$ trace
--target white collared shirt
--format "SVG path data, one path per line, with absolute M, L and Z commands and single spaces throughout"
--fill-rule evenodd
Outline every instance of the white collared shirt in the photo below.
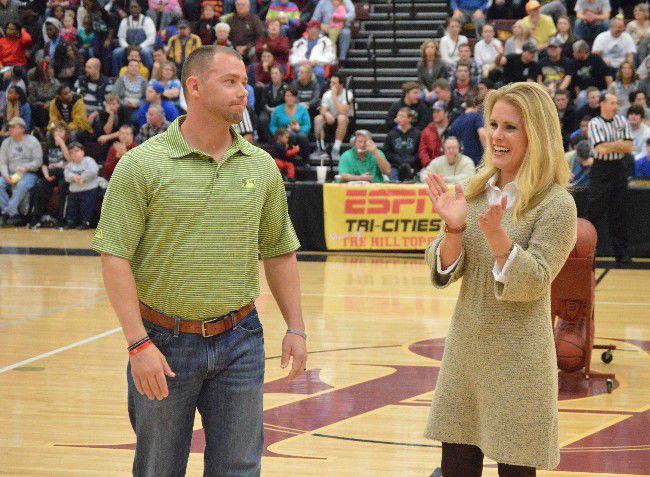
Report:
M 503 190 L 499 189 L 496 184 L 498 174 L 494 174 L 487 182 L 485 186 L 485 192 L 487 200 L 490 206 L 498 204 L 501 202 L 503 196 L 507 197 L 506 209 L 513 207 L 518 197 L 518 192 L 514 182 L 507 183 Z M 493 270 L 494 279 L 502 283 L 506 283 L 507 278 L 507 274 L 517 254 L 517 248 L 513 247 L 503 268 L 504 269 L 500 269 L 495 259 Z M 437 258 L 436 265 L 438 274 L 443 275 L 447 275 L 454 271 L 460 259 L 460 257 L 451 265 L 447 268 L 443 270 L 440 258 L 440 246 L 436 251 Z

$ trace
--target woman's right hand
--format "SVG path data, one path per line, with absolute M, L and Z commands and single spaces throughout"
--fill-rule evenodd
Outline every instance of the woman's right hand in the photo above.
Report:
M 428 188 L 427 192 L 433 205 L 434 210 L 443 220 L 447 225 L 453 228 L 459 228 L 465 223 L 468 210 L 467 204 L 461 186 L 457 184 L 453 190 L 449 189 L 444 180 L 439 174 L 428 174 L 426 177 Z

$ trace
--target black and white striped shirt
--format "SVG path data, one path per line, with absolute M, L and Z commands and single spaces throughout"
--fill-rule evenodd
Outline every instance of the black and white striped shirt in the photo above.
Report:
M 622 116 L 616 114 L 612 120 L 605 120 L 602 116 L 598 116 L 590 120 L 588 127 L 588 133 L 589 143 L 593 153 L 593 157 L 598 160 L 621 160 L 625 153 L 619 153 L 599 154 L 595 149 L 596 146 L 603 143 L 610 143 L 619 140 L 626 140 L 633 141 L 633 139 L 628 121 Z

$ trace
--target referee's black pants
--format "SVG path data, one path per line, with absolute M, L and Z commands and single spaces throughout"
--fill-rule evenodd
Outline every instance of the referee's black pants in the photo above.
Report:
M 625 195 L 627 187 L 627 171 L 622 160 L 595 160 L 590 172 L 589 201 L 587 215 L 586 217 L 597 229 L 603 217 L 607 213 L 610 238 L 614 255 L 617 260 L 628 256 L 627 245 L 627 232 L 625 215 L 626 211 L 625 202 Z

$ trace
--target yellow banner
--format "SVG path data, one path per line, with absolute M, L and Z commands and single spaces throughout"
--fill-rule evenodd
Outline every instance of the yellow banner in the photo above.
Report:
M 437 235 L 442 227 L 442 221 L 433 211 L 431 203 L 426 193 L 426 186 L 418 184 L 400 185 L 367 184 L 363 185 L 325 184 L 323 192 L 324 208 L 324 225 L 327 250 L 423 250 Z

